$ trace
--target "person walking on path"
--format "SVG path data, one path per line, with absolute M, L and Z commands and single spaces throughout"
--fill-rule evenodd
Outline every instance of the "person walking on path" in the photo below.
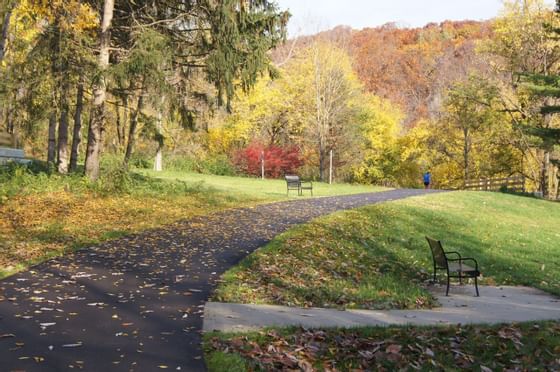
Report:
M 423 176 L 423 180 L 425 188 L 426 189 L 430 189 L 431 187 L 431 175 L 430 171 L 427 171 Z

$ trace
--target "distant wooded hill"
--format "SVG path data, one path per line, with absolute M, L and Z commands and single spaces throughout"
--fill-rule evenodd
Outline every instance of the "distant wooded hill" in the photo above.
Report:
M 492 34 L 490 21 L 448 21 L 441 23 L 432 23 L 420 28 L 400 28 L 394 22 L 379 27 L 354 30 L 347 26 L 342 26 L 310 36 L 304 36 L 292 39 L 274 51 L 272 55 L 276 65 L 282 65 L 301 50 L 308 46 L 317 39 L 328 41 L 347 51 L 353 58 L 355 71 L 368 90 L 400 106 L 406 115 L 405 126 L 410 126 L 419 120 L 425 118 L 435 118 L 440 110 L 443 95 L 452 83 L 474 72 L 484 75 L 488 72 L 488 63 L 483 62 L 476 52 L 477 42 L 490 38 Z

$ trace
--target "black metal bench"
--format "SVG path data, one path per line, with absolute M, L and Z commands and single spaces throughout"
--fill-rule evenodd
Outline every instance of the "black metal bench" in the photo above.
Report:
M 313 195 L 313 185 L 311 181 L 303 181 L 296 175 L 286 175 L 285 178 L 287 185 L 287 195 L 289 195 L 289 191 L 292 190 L 297 190 L 298 194 L 299 195 L 303 195 L 303 190 L 310 190 L 311 194 L 312 197 Z
M 445 252 L 440 241 L 427 237 L 426 237 L 432 253 L 434 269 L 433 280 L 436 281 L 436 274 L 438 270 L 445 270 L 447 274 L 447 283 L 446 296 L 448 296 L 450 285 L 450 278 L 458 278 L 461 285 L 463 278 L 474 278 L 476 292 L 476 296 L 479 296 L 479 292 L 478 288 L 477 279 L 480 274 L 477 261 L 473 258 L 462 257 L 459 252 L 453 251 Z M 474 263 L 474 268 L 463 263 L 465 261 Z M 448 255 L 453 255 L 458 258 L 449 258 Z

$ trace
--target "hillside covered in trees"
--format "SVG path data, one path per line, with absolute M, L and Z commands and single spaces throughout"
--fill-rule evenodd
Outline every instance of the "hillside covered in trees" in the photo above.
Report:
M 94 180 L 104 166 L 170 168 L 206 173 L 258 175 L 263 157 L 267 176 L 276 178 L 288 172 L 325 181 L 329 178 L 329 162 L 332 155 L 335 182 L 343 181 L 401 186 L 419 186 L 422 172 L 431 169 L 437 186 L 456 188 L 471 179 L 525 175 L 528 188 L 553 198 L 558 196 L 558 160 L 559 123 L 555 115 L 559 50 L 557 34 L 558 13 L 539 0 L 507 0 L 499 17 L 483 22 L 468 21 L 431 24 L 421 28 L 401 28 L 394 24 L 360 30 L 341 27 L 314 35 L 285 40 L 285 26 L 290 16 L 271 1 L 142 1 L 138 2 L 57 0 L 46 3 L 26 0 L 3 2 L 0 65 L 1 124 L 32 157 L 47 162 L 55 172 L 83 172 Z

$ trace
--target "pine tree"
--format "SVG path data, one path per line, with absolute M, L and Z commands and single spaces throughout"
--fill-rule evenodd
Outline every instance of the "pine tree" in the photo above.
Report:
M 123 71 L 117 67 L 118 63 L 130 64 L 139 50 L 138 41 L 143 39 L 142 35 L 160 35 L 172 48 L 172 55 L 166 69 L 162 71 L 167 74 L 166 82 L 159 78 L 156 84 L 140 65 L 140 69 L 127 69 L 133 72 L 127 76 L 113 76 L 114 80 L 107 79 L 96 84 L 104 90 L 101 96 L 101 89 L 94 89 L 93 109 L 91 114 L 86 163 L 86 174 L 94 180 L 99 175 L 99 156 L 104 128 L 104 93 L 116 95 L 125 100 L 130 96 L 135 96 L 137 103 L 130 127 L 125 165 L 131 156 L 138 119 L 142 117 L 142 105 L 158 106 L 154 103 L 162 94 L 162 90 L 171 80 L 175 93 L 170 95 L 167 105 L 178 117 L 185 127 L 193 127 L 196 117 L 188 97 L 192 96 L 191 80 L 200 71 L 205 72 L 207 81 L 215 85 L 219 103 L 229 107 L 237 87 L 247 90 L 255 85 L 258 75 L 267 72 L 274 75 L 267 52 L 285 38 L 285 27 L 290 13 L 279 11 L 274 1 L 266 0 L 192 0 L 188 1 L 168 0 L 139 0 L 134 2 L 115 0 L 110 39 L 100 43 L 101 51 L 111 52 L 111 58 L 106 57 L 98 70 Z M 147 62 L 155 57 L 161 50 L 147 50 L 150 58 L 142 59 Z M 140 99 L 142 95 L 151 96 L 151 100 Z M 139 80 L 145 82 L 140 89 L 138 85 Z
M 554 152 L 556 146 L 560 145 L 560 128 L 554 126 L 552 117 L 560 112 L 560 74 L 545 73 L 537 74 L 533 73 L 523 75 L 523 86 L 533 95 L 542 99 L 544 103 L 540 109 L 543 120 L 537 125 L 528 124 L 520 128 L 528 135 L 532 136 L 538 140 L 538 146 L 544 153 L 544 162 L 541 172 L 541 190 L 544 197 L 558 197 L 558 180 L 552 179 L 560 165 L 560 156 Z M 546 25 L 548 39 L 553 43 L 560 41 L 560 28 L 557 27 L 560 14 L 560 0 L 557 0 L 553 21 Z M 549 184 L 555 184 L 554 189 L 550 191 Z M 548 168 L 552 167 L 556 168 L 553 172 Z

